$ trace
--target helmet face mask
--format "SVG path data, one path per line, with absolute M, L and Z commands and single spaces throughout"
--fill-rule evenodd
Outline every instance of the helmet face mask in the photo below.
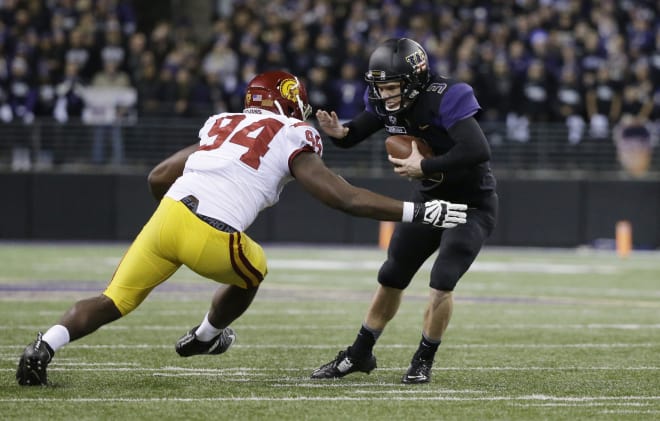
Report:
M 305 86 L 299 80 L 297 77 L 287 72 L 279 71 L 272 71 L 258 74 L 249 82 L 246 93 L 245 100 L 245 108 L 259 108 L 290 117 L 296 118 L 302 120 L 306 120 L 312 112 L 312 108 L 309 104 Z
M 365 80 L 369 86 L 369 100 L 373 106 L 376 113 L 381 116 L 393 115 L 404 111 L 411 107 L 419 94 L 427 85 L 430 79 L 427 54 L 417 42 L 407 38 L 389 39 L 384 42 L 372 53 L 370 57 L 368 70 L 365 75 Z M 398 109 L 390 109 L 386 104 L 387 100 L 391 98 L 383 97 L 377 85 L 391 82 L 399 82 L 401 100 Z
M 382 82 L 374 82 L 374 92 L 380 102 L 387 112 L 394 113 L 398 112 L 401 108 L 404 98 L 402 94 L 404 84 L 402 80 L 392 80 L 394 81 Z M 370 101 L 375 99 L 370 97 Z

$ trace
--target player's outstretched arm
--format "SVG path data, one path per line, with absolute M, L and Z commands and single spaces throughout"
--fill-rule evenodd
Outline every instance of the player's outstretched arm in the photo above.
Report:
M 148 176 L 148 182 L 150 190 L 155 199 L 160 201 L 170 187 L 183 172 L 187 158 L 200 147 L 198 142 L 192 145 L 178 151 L 158 164 L 152 170 Z
M 352 215 L 380 220 L 411 222 L 418 222 L 432 225 L 439 228 L 451 228 L 466 222 L 466 205 L 436 200 L 424 203 L 403 202 L 365 189 L 354 186 L 328 168 L 319 156 L 310 152 L 303 152 L 296 156 L 291 165 L 293 174 L 301 185 L 311 194 L 326 205 Z
M 344 138 L 348 133 L 349 129 L 340 124 L 338 117 L 335 111 L 328 112 L 324 110 L 320 109 L 316 111 L 316 117 L 319 123 L 321 130 L 326 134 L 337 139 Z
M 309 152 L 304 152 L 297 155 L 290 166 L 294 176 L 307 192 L 326 205 L 352 215 L 382 220 L 401 221 L 403 213 L 403 202 L 352 185 L 340 176 L 329 169 L 317 154 Z

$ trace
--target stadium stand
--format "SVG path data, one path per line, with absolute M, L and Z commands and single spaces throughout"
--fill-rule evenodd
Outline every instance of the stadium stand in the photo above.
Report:
M 362 103 L 364 62 L 376 43 L 386 37 L 404 36 L 416 39 L 428 50 L 433 70 L 471 83 L 484 110 L 479 117 L 492 145 L 495 167 L 500 171 L 556 171 L 566 175 L 597 171 L 620 171 L 628 150 L 642 151 L 649 163 L 637 175 L 660 174 L 660 159 L 657 142 L 660 119 L 660 19 L 656 1 L 568 0 L 482 1 L 478 0 L 444 1 L 257 1 L 209 0 L 211 13 L 202 33 L 194 33 L 190 19 L 172 18 L 148 22 L 139 20 L 138 2 L 127 0 L 7 0 L 0 3 L 0 168 L 16 171 L 41 170 L 82 171 L 105 168 L 109 171 L 142 171 L 170 152 L 193 141 L 199 121 L 214 112 L 241 110 L 245 84 L 255 73 L 280 67 L 305 76 L 313 107 L 337 110 L 341 118 L 351 116 Z M 370 142 L 349 155 L 336 155 L 330 146 L 324 155 L 330 166 L 361 174 L 382 175 L 390 173 L 380 142 Z M 85 118 L 99 102 L 90 89 L 99 83 L 135 91 L 135 102 L 110 99 L 102 131 L 97 120 Z M 99 78 L 106 63 L 116 63 L 116 75 Z

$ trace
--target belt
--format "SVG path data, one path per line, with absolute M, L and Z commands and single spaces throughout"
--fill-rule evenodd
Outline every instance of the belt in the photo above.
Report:
M 239 232 L 235 228 L 217 219 L 204 215 L 200 214 L 196 212 L 198 206 L 199 200 L 194 196 L 190 195 L 185 197 L 180 200 L 189 210 L 195 214 L 198 218 L 214 228 L 220 231 L 228 233 L 234 233 Z

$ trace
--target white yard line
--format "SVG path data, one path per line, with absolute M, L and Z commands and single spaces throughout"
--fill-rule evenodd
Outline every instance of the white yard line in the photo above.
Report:
M 227 368 L 208 369 L 173 367 L 166 367 L 152 368 L 135 366 L 119 367 L 96 366 L 90 363 L 83 367 L 75 362 L 65 363 L 55 360 L 48 368 L 49 372 L 54 371 L 70 371 L 73 366 L 73 371 L 116 372 L 136 371 L 151 373 L 155 376 L 171 377 L 180 376 L 184 377 L 193 376 L 214 376 L 226 374 L 245 374 L 258 375 L 262 373 L 295 372 L 312 370 L 316 367 L 286 368 L 239 368 L 235 367 Z M 526 367 L 504 366 L 495 366 L 491 367 L 438 367 L 438 370 L 459 372 L 464 371 L 478 371 L 482 372 L 495 371 L 518 371 L 522 372 L 529 371 L 580 371 L 660 371 L 660 366 L 576 366 L 554 367 Z M 399 367 L 378 367 L 379 372 L 397 372 L 406 370 L 407 366 Z M 295 384 L 308 386 L 323 383 L 306 382 Z M 16 370 L 12 367 L 0 370 L 2 371 L 12 372 Z M 17 361 L 17 356 L 12 359 Z
M 529 323 L 497 324 L 463 324 L 457 323 L 452 325 L 452 329 L 519 330 L 550 329 L 563 330 L 567 329 L 576 330 L 596 330 L 600 329 L 621 330 L 653 330 L 660 329 L 660 324 L 651 323 L 647 324 L 637 323 L 614 323 L 610 324 L 602 323 L 571 324 L 553 323 L 543 323 L 539 324 Z M 240 324 L 240 330 L 263 330 L 267 331 L 308 330 L 321 330 L 348 329 L 355 328 L 354 324 L 304 324 L 306 325 L 277 323 L 278 324 L 260 324 L 256 325 L 246 324 Z M 144 324 L 136 325 L 121 325 L 115 324 L 104 326 L 102 330 L 119 331 L 177 331 L 185 332 L 191 328 L 187 325 L 148 325 Z M 0 325 L 0 330 L 38 330 L 41 326 L 33 325 Z
M 583 274 L 587 273 L 604 274 L 612 274 L 618 271 L 616 265 L 567 264 L 559 263 L 525 262 L 521 263 L 511 262 L 495 262 L 477 261 L 470 268 L 471 272 L 536 273 L 561 274 Z M 306 270 L 318 271 L 341 270 L 378 270 L 383 262 L 379 260 L 364 260 L 360 261 L 340 260 L 275 259 L 269 259 L 268 263 L 269 269 Z M 431 270 L 432 263 L 425 263 L 421 269 Z
M 500 396 L 468 397 L 446 396 L 402 396 L 368 397 L 343 396 L 331 397 L 306 396 L 286 397 L 274 397 L 258 396 L 248 397 L 243 396 L 233 397 L 191 398 L 179 398 L 175 397 L 163 398 L 97 398 L 93 397 L 85 398 L 0 398 L 0 402 L 60 402 L 93 403 L 121 402 L 126 403 L 152 403 L 175 402 L 213 402 L 236 401 L 458 401 L 462 402 L 477 401 L 533 401 L 580 402 L 595 402 L 599 401 L 610 402 L 629 401 L 652 402 L 660 400 L 660 396 L 624 396 L 620 397 L 604 396 L 569 397 L 538 395 L 528 396 Z
M 604 343 L 600 344 L 592 343 L 584 343 L 562 344 L 557 343 L 547 344 L 538 343 L 532 344 L 501 344 L 493 343 L 491 344 L 443 344 L 442 349 L 489 349 L 493 348 L 506 349 L 547 349 L 570 348 L 586 349 L 637 348 L 645 348 L 660 347 L 660 343 Z M 67 349 L 172 349 L 173 345 L 163 344 L 83 344 L 75 343 L 67 346 Z M 231 348 L 254 349 L 333 349 L 337 348 L 338 344 L 317 344 L 313 345 L 297 344 L 235 344 Z M 382 349 L 406 349 L 415 347 L 415 344 L 379 344 L 378 347 Z M 23 349 L 25 345 L 0 345 L 0 349 Z

